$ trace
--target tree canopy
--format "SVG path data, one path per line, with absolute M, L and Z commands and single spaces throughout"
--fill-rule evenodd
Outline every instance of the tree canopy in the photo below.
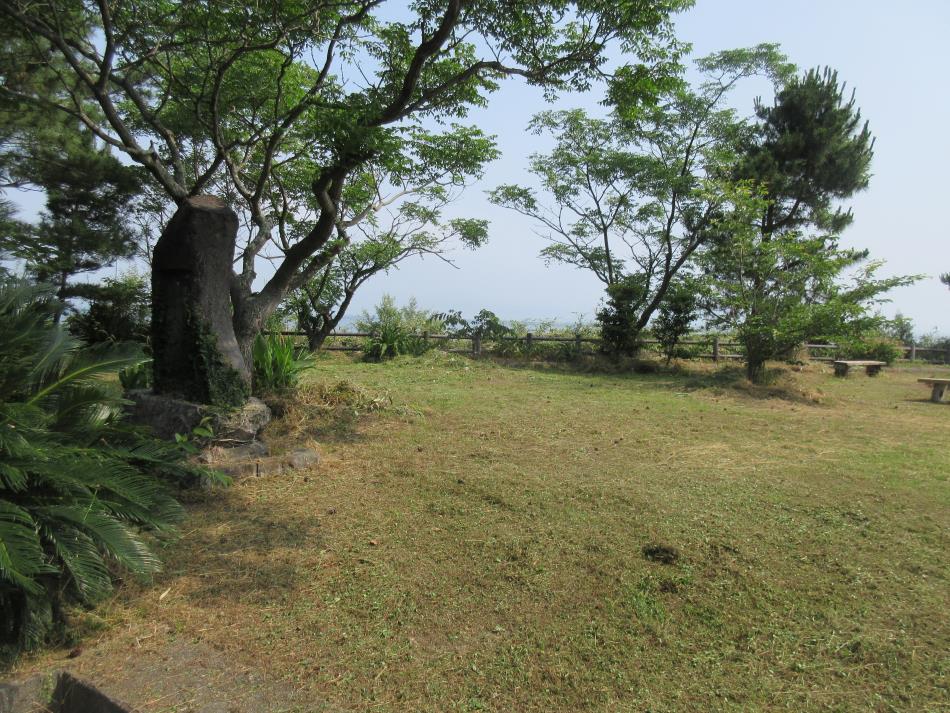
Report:
M 57 0 L 39 6 L 24 0 L 3 0 L 0 14 L 25 36 L 38 61 L 62 63 L 53 92 L 26 97 L 81 121 L 98 139 L 145 167 L 153 180 L 174 202 L 203 192 L 226 196 L 242 215 L 247 229 L 232 287 L 236 334 L 246 344 L 288 290 L 315 276 L 346 244 L 348 223 L 373 211 L 384 195 L 463 167 L 468 158 L 451 148 L 453 130 L 440 132 L 441 123 L 464 118 L 470 107 L 483 105 L 502 79 L 514 75 L 551 93 L 566 89 L 583 89 L 605 74 L 605 48 L 613 42 L 635 60 L 615 74 L 626 92 L 650 100 L 676 60 L 678 50 L 671 31 L 670 14 L 689 5 L 689 0 L 594 0 L 496 3 L 488 0 L 454 0 L 395 8 L 381 0 L 326 1 L 272 0 L 257 3 L 103 2 L 93 5 Z M 282 221 L 292 228 L 271 276 L 259 290 L 254 286 L 259 257 Z M 312 210 L 306 221 L 292 215 L 286 197 L 297 196 Z
M 775 45 L 764 44 L 753 48 L 719 52 L 696 62 L 704 79 L 695 89 L 682 82 L 665 92 L 654 106 L 633 102 L 613 84 L 607 98 L 613 109 L 606 119 L 591 118 L 583 110 L 553 111 L 538 114 L 530 125 L 535 132 L 552 134 L 556 145 L 550 153 L 531 156 L 531 170 L 540 180 L 547 202 L 530 188 L 512 185 L 499 186 L 490 196 L 494 202 L 535 219 L 549 244 L 540 252 L 547 261 L 566 263 L 589 271 L 609 288 L 622 282 L 629 327 L 636 333 L 644 328 L 662 300 L 673 278 L 709 237 L 742 145 L 751 129 L 726 101 L 732 89 L 743 79 L 758 74 L 780 84 L 792 69 Z
M 840 247 L 840 234 L 853 220 L 852 214 L 837 203 L 868 186 L 873 139 L 852 95 L 847 98 L 835 72 L 814 70 L 789 80 L 777 93 L 773 105 L 757 104 L 758 123 L 735 170 L 728 208 L 720 218 L 720 236 L 710 243 L 702 258 L 707 280 L 707 309 L 712 323 L 734 329 L 745 349 L 748 375 L 753 382 L 763 380 L 765 360 L 784 357 L 803 342 L 822 336 L 840 336 L 867 328 L 872 320 L 867 310 L 888 290 L 916 279 L 904 277 L 877 279 L 874 274 L 880 263 L 863 264 L 869 253 Z

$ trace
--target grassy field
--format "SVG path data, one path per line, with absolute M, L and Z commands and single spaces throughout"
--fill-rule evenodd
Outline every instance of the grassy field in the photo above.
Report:
M 697 711 L 702 710 L 943 711 L 948 709 L 948 565 L 950 406 L 929 403 L 917 376 L 949 373 L 945 367 L 900 367 L 875 378 L 834 379 L 824 366 L 786 374 L 775 388 L 745 389 L 735 371 L 696 366 L 680 374 L 610 375 L 502 365 L 437 354 L 380 365 L 362 364 L 341 356 L 321 360 L 312 380 L 355 383 L 381 411 L 330 428 L 294 413 L 271 437 L 283 445 L 315 438 L 324 454 L 323 464 L 309 472 L 247 480 L 193 502 L 180 539 L 165 549 L 166 571 L 149 585 L 128 583 L 109 604 L 79 622 L 87 630 L 81 654 L 67 663 L 78 672 L 122 690 L 123 670 L 151 656 L 170 680 L 181 674 L 175 646 L 210 652 L 248 674 L 239 681 L 207 672 L 183 694 L 143 683 L 129 695 L 146 711 L 196 710 L 216 696 L 232 705 L 213 710 L 249 710 L 251 690 L 272 710 L 484 711 Z M 62 651 L 20 662 L 20 673 L 64 659 Z

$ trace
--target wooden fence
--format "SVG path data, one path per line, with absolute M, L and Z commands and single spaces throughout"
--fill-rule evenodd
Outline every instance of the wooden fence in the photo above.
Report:
M 582 352 L 585 344 L 600 345 L 601 339 L 578 335 L 564 337 L 556 336 L 540 336 L 529 333 L 522 337 L 508 336 L 485 341 L 478 335 L 461 336 L 423 332 L 417 335 L 425 341 L 461 343 L 470 342 L 470 348 L 449 348 L 448 351 L 470 353 L 478 357 L 482 352 L 483 342 L 522 342 L 529 352 L 536 344 L 551 343 L 573 344 L 578 353 Z M 690 339 L 680 342 L 680 346 L 687 348 L 698 347 L 709 350 L 695 354 L 693 358 L 711 359 L 715 362 L 733 359 L 743 359 L 745 355 L 729 351 L 742 345 L 738 342 L 725 340 L 716 335 L 697 339 Z M 950 364 L 950 349 L 923 347 L 911 344 L 900 347 L 904 350 L 904 359 L 915 361 L 922 358 L 927 361 Z M 333 351 L 362 351 L 364 346 L 360 344 L 332 344 L 333 339 L 367 339 L 374 336 L 370 333 L 350 332 L 335 332 L 330 334 L 322 349 Z M 839 348 L 837 344 L 806 344 L 811 360 L 832 361 L 836 358 L 833 352 Z M 302 331 L 282 331 L 283 336 L 306 336 Z M 647 339 L 641 341 L 645 345 L 659 345 L 659 340 Z

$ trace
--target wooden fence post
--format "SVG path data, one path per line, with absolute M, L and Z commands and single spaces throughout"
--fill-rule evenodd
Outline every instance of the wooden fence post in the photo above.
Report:
M 526 343 L 527 351 L 530 352 L 532 348 L 533 342 L 533 335 L 530 331 L 526 335 Z
M 475 333 L 472 338 L 472 347 L 473 355 L 479 356 L 481 351 L 481 337 L 479 333 Z
M 946 364 L 950 364 L 950 349 L 947 349 L 947 351 L 945 357 L 945 362 Z
M 713 358 L 714 362 L 718 363 L 720 359 L 720 338 L 718 334 L 713 337 Z
M 422 334 L 423 344 L 424 344 L 424 348 L 428 348 L 429 337 L 429 333 L 428 330 L 424 330 Z
M 575 350 L 577 354 L 581 354 L 580 353 L 582 346 L 582 338 L 580 333 L 575 334 Z
M 912 341 L 910 348 L 910 353 L 909 358 L 912 362 L 916 360 L 916 343 Z

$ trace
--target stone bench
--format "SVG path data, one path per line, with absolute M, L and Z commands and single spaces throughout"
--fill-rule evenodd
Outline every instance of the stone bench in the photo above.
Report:
M 835 370 L 835 375 L 839 377 L 847 377 L 850 367 L 864 367 L 868 376 L 874 376 L 878 374 L 882 367 L 886 366 L 886 362 L 878 361 L 854 360 L 838 360 L 833 362 Z
M 921 378 L 917 381 L 932 387 L 931 400 L 933 402 L 938 403 L 942 402 L 943 398 L 950 386 L 950 379 L 930 378 Z

